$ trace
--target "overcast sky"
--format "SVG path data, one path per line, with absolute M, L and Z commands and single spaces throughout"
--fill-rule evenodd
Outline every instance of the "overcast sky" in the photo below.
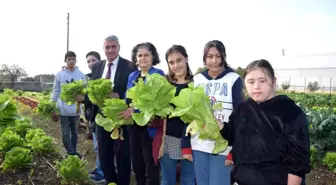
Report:
M 167 67 L 164 57 L 165 51 L 173 44 L 180 44 L 186 47 L 189 57 L 190 64 L 193 71 L 202 65 L 203 48 L 206 42 L 213 39 L 222 40 L 227 49 L 228 63 L 234 67 L 240 66 L 244 67 L 253 60 L 263 58 L 269 59 L 276 68 L 284 68 L 292 65 L 296 68 L 303 64 L 287 63 L 281 62 L 281 49 L 286 47 L 286 55 L 293 56 L 317 53 L 336 52 L 336 0 L 244 0 L 239 1 L 225 0 L 183 0 L 140 0 L 107 0 L 84 1 L 74 0 L 41 1 L 33 0 L 13 0 L 11 1 L 0 1 L 0 20 L 1 26 L 0 37 L 1 57 L 0 64 L 18 64 L 24 67 L 30 75 L 56 73 L 64 63 L 64 55 L 66 51 L 66 13 L 70 12 L 70 50 L 76 51 L 79 68 L 85 73 L 89 71 L 86 64 L 85 57 L 86 53 L 92 50 L 98 51 L 105 58 L 103 51 L 103 40 L 107 35 L 115 34 L 120 38 L 121 50 L 120 55 L 125 58 L 130 59 L 132 47 L 140 42 L 150 41 L 156 46 L 160 54 L 162 63 L 158 67 L 166 71 Z M 323 63 L 311 62 L 303 67 L 312 67 L 335 66 L 336 60 Z

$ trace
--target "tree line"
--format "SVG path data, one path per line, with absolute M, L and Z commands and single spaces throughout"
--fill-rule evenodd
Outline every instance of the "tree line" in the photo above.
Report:
M 39 82 L 41 76 L 48 77 L 53 77 L 56 75 L 52 74 L 41 74 L 31 77 L 33 76 L 28 76 L 28 74 L 25 69 L 17 64 L 10 65 L 8 64 L 2 64 L 0 67 L 0 75 L 7 76 L 9 77 L 11 81 L 17 81 L 20 77 L 21 79 L 21 81 L 32 82 Z

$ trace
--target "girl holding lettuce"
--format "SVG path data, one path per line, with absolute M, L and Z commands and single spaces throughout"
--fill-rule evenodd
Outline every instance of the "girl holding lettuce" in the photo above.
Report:
M 194 76 L 193 80 L 195 86 L 202 86 L 211 100 L 211 105 L 218 103 L 222 103 L 223 109 L 219 111 L 214 111 L 214 115 L 218 120 L 227 121 L 230 114 L 238 105 L 243 99 L 243 84 L 240 76 L 229 67 L 226 61 L 226 50 L 222 42 L 217 40 L 214 40 L 207 43 L 204 48 L 203 62 L 207 69 L 200 73 Z M 197 184 L 200 185 L 230 185 L 230 174 L 231 170 L 229 154 L 231 150 L 230 146 L 224 151 L 216 155 L 212 153 L 214 146 L 214 141 L 210 140 L 203 140 L 198 138 L 198 134 L 196 134 L 191 137 L 191 143 L 193 154 Z
M 160 159 L 160 162 L 162 174 L 161 185 L 176 185 L 176 174 L 177 164 L 179 163 L 181 171 L 180 176 L 180 185 L 195 185 L 195 177 L 193 160 L 191 147 L 190 142 L 190 137 L 185 137 L 186 128 L 186 124 L 178 117 L 177 117 L 167 119 L 165 126 L 165 134 L 162 145 L 163 145 L 163 155 Z M 180 45 L 174 45 L 168 49 L 165 57 L 169 67 L 168 70 L 169 70 L 168 79 L 172 85 L 176 87 L 176 92 L 175 96 L 178 96 L 179 92 L 183 89 L 188 87 L 188 85 L 192 80 L 193 75 L 188 64 L 188 56 L 186 51 L 184 47 Z
M 310 148 L 308 125 L 305 113 L 301 109 L 293 100 L 284 95 L 276 95 L 276 79 L 273 68 L 267 60 L 262 59 L 251 62 L 245 69 L 244 79 L 247 92 L 250 98 L 240 104 L 226 121 L 217 121 L 223 137 L 233 144 L 232 152 L 235 165 L 232 175 L 233 180 L 236 184 L 241 185 L 297 185 L 304 184 L 304 175 L 310 172 L 310 165 L 309 146 Z
M 131 152 L 133 169 L 135 174 L 136 180 L 138 185 L 156 185 L 160 184 L 160 170 L 159 166 L 155 162 L 155 157 L 159 157 L 153 154 L 154 148 L 156 146 L 161 147 L 155 144 L 155 139 L 159 133 L 159 129 L 163 127 L 163 121 L 155 119 L 146 126 L 139 126 L 135 124 L 129 127 L 130 146 Z M 134 86 L 134 82 L 136 82 L 141 78 L 145 80 L 146 74 L 151 74 L 156 73 L 160 74 L 164 77 L 164 73 L 162 70 L 152 67 L 160 63 L 159 55 L 154 45 L 148 42 L 144 42 L 146 43 L 141 43 L 135 46 L 132 51 L 132 61 L 138 65 L 139 70 L 134 72 L 129 75 L 127 89 L 129 89 Z M 132 108 L 131 107 L 120 115 L 126 119 L 131 117 L 132 112 L 137 111 Z M 128 105 L 133 101 L 130 99 L 125 99 Z

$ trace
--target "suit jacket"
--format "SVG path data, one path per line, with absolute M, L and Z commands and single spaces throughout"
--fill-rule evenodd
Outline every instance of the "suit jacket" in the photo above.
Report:
M 89 100 L 88 95 L 86 92 L 84 99 L 83 104 L 84 102 L 84 115 L 86 120 L 89 121 L 90 121 L 92 110 L 93 105 L 91 101 Z M 91 73 L 87 74 L 86 73 L 87 81 L 89 81 L 91 79 L 92 75 Z
M 125 99 L 125 96 L 127 88 L 128 78 L 129 74 L 137 70 L 137 66 L 132 62 L 121 57 L 119 57 L 118 65 L 115 74 L 113 92 L 118 94 L 120 98 L 121 99 Z M 102 77 L 104 70 L 107 65 L 107 64 L 106 60 L 101 60 L 93 65 L 92 68 L 92 80 L 98 79 Z M 99 108 L 95 105 L 93 109 L 93 112 L 91 116 L 91 120 L 93 123 L 98 112 L 100 112 Z

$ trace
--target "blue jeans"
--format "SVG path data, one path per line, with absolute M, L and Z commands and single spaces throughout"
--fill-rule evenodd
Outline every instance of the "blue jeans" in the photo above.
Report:
M 77 152 L 78 133 L 79 116 L 60 116 L 60 118 L 62 137 L 63 144 L 68 154 L 73 154 L 74 156 Z
M 161 172 L 162 172 L 161 185 L 175 185 L 176 183 L 176 171 L 178 162 L 180 163 L 180 167 L 181 171 L 180 176 L 180 184 L 183 185 L 195 185 L 195 176 L 194 167 L 193 163 L 187 160 L 180 160 L 170 159 L 168 154 L 164 154 L 164 156 L 160 158 Z
M 195 168 L 196 178 L 197 185 L 230 185 L 230 180 L 231 166 L 225 166 L 225 161 L 227 156 L 221 155 L 214 155 L 212 154 L 199 151 L 193 150 L 193 155 Z
M 99 159 L 98 150 L 98 143 L 97 139 L 96 132 L 92 132 L 93 141 L 94 149 L 96 153 L 96 173 L 101 176 L 104 177 L 104 174 L 101 168 Z

